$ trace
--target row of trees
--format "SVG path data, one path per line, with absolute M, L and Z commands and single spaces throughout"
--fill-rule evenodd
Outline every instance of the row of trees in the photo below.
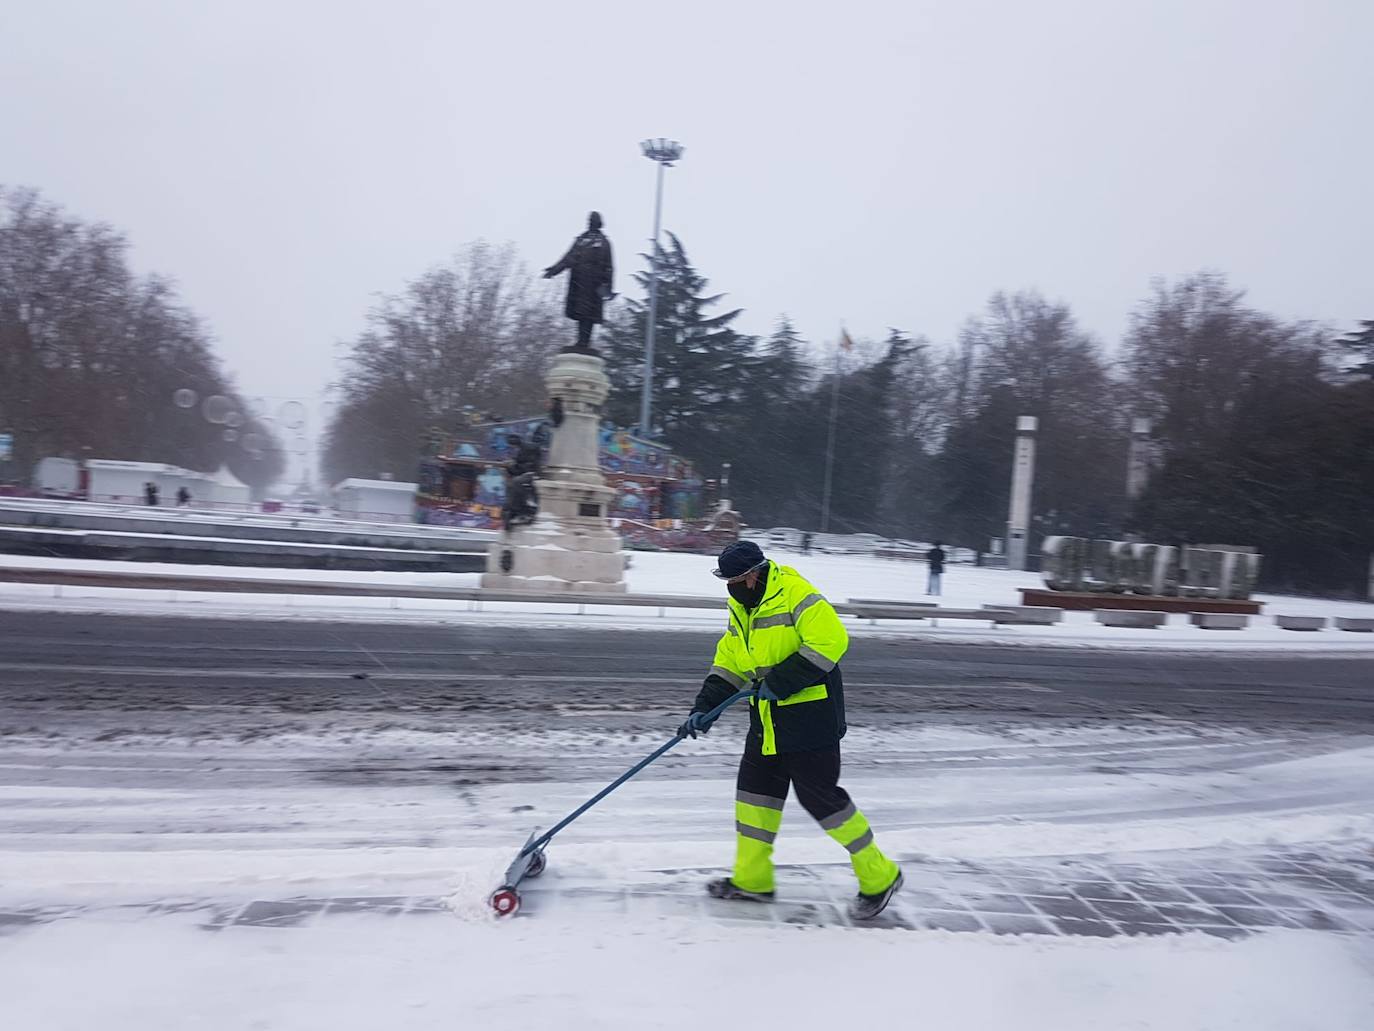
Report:
M 837 354 L 831 341 L 810 345 L 785 316 L 767 337 L 751 336 L 670 233 L 660 255 L 654 396 L 655 434 L 713 478 L 731 463 L 731 496 L 752 525 L 819 526 L 832 402 L 837 401 L 830 528 L 932 539 L 983 549 L 1004 533 L 1016 416 L 1040 418 L 1034 534 L 1141 535 L 1150 540 L 1253 544 L 1266 554 L 1269 586 L 1356 589 L 1374 542 L 1374 361 L 1368 332 L 1338 343 L 1309 325 L 1289 323 L 1251 309 L 1222 276 L 1208 273 L 1154 286 L 1135 311 L 1114 356 L 1079 326 L 1069 306 L 1031 292 L 997 293 L 947 346 L 898 330 Z M 450 429 L 477 411 L 515 416 L 543 410 L 542 369 L 573 332 L 558 310 L 558 293 L 538 285 L 511 252 L 476 246 L 379 305 L 348 355 L 325 460 L 331 477 L 378 473 L 412 476 L 417 448 L 431 428 Z M 628 427 L 638 421 L 649 275 L 634 276 L 638 294 L 613 307 L 599 340 L 613 385 L 608 416 Z M 1148 417 L 1154 425 L 1154 472 L 1143 497 L 1126 497 L 1126 457 L 1131 418 Z
M 31 190 L 0 189 L 0 430 L 14 435 L 14 453 L 9 471 L 0 466 L 0 476 L 25 481 L 41 457 L 110 458 L 168 463 L 209 473 L 226 463 L 243 482 L 261 487 L 274 481 L 283 469 L 282 453 L 268 430 L 249 419 L 233 430 L 234 441 L 225 440 L 226 426 L 205 420 L 197 407 L 179 407 L 173 400 L 178 391 L 192 391 L 197 399 L 223 395 L 241 412 L 247 411 L 218 362 L 205 327 L 179 301 L 172 283 L 158 276 L 136 276 L 129 267 L 127 238 L 107 225 L 80 221 Z M 250 453 L 239 442 L 252 434 L 263 444 Z

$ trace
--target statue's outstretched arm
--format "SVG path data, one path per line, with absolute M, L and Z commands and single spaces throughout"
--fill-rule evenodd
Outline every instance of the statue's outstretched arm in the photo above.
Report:
M 543 274 L 544 278 L 551 278 L 567 270 L 571 267 L 571 261 L 573 254 L 576 249 L 576 242 L 559 261 L 545 269 Z

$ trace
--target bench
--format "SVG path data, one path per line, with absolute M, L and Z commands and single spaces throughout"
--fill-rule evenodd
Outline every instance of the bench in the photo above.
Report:
M 1374 632 L 1374 618 L 1362 617 L 1335 617 L 1335 627 L 1340 630 L 1354 632 Z
M 1324 629 L 1328 622 L 1327 617 L 1290 615 L 1274 615 L 1274 621 L 1276 626 L 1283 629 L 1299 631 L 1318 631 Z
M 1195 612 L 1189 616 L 1191 624 L 1202 629 L 1217 630 L 1243 630 L 1249 626 L 1249 615 L 1233 613 Z
M 1094 611 L 1094 617 L 1097 622 L 1105 626 L 1116 627 L 1146 628 L 1151 629 L 1167 624 L 1168 613 L 1156 611 L 1115 609 L 1100 609 Z
M 1062 621 L 1065 609 L 1039 606 L 995 605 L 983 605 L 984 610 L 997 610 L 1001 614 L 993 621 L 999 625 L 1052 625 Z

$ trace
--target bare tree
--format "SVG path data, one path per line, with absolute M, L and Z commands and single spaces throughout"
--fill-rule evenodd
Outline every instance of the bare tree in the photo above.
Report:
M 343 358 L 341 379 L 334 387 L 340 403 L 327 433 L 324 465 L 331 482 L 352 475 L 413 476 L 421 444 L 430 429 L 451 430 L 467 421 L 471 413 L 489 417 L 514 417 L 542 410 L 544 370 L 564 331 L 553 287 L 534 279 L 509 246 L 498 249 L 480 241 L 467 247 L 448 263 L 431 268 L 409 284 L 401 295 L 383 297 L 367 315 L 367 326 Z
M 193 314 L 180 305 L 170 281 L 157 277 L 136 278 L 127 266 L 127 239 L 109 226 L 80 222 L 32 190 L 0 190 L 0 427 L 15 432 L 15 468 L 22 479 L 42 456 L 102 457 L 169 462 L 208 472 L 226 462 L 244 482 L 259 486 L 271 482 L 280 472 L 280 457 L 266 430 L 248 420 L 235 431 L 243 438 L 255 433 L 265 444 L 258 455 L 224 438 L 224 428 L 172 403 L 177 390 L 192 390 L 198 398 L 224 394 L 241 413 L 245 410 L 217 361 L 205 330 Z

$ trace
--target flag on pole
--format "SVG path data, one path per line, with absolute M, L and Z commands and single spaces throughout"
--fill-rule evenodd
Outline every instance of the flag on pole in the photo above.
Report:
M 853 351 L 854 344 L 846 329 L 842 329 L 842 332 L 839 344 L 840 348 L 845 351 Z

